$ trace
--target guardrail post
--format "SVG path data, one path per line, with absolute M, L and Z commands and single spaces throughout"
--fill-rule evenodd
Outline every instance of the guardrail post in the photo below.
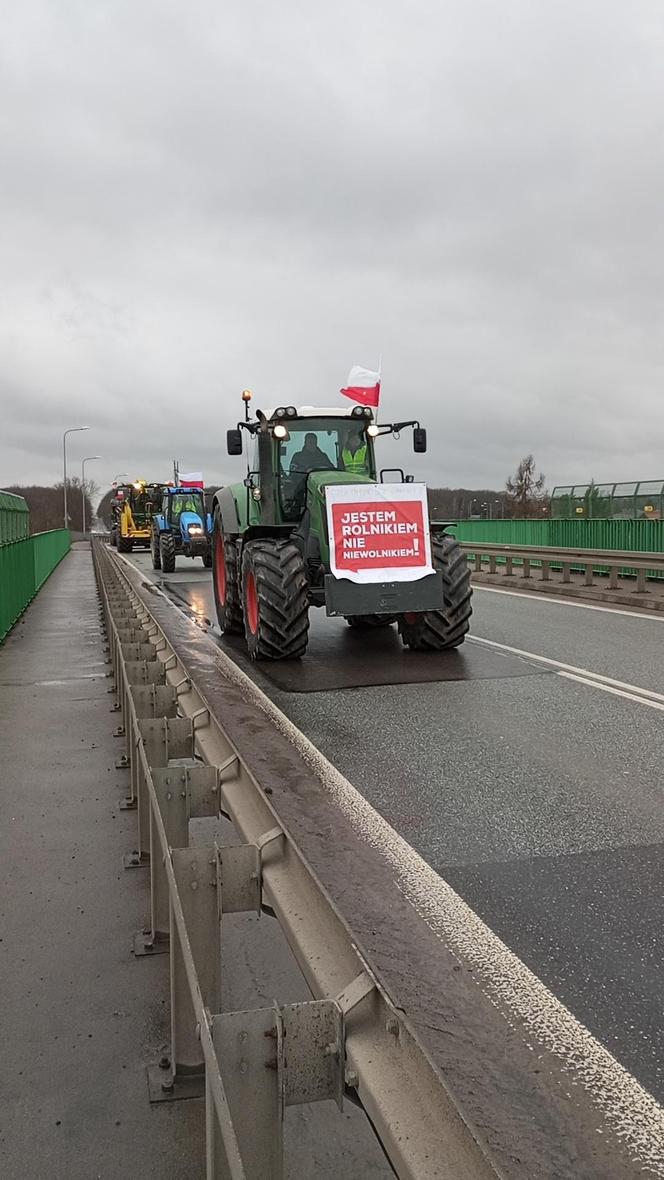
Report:
M 646 580 L 646 569 L 640 566 L 637 570 L 637 580 L 636 593 L 647 593 Z
M 550 581 L 550 568 L 551 564 L 549 560 L 543 559 L 541 565 L 541 581 Z
M 571 563 L 568 561 L 562 561 L 562 583 L 571 583 Z
M 587 586 L 592 586 L 594 583 L 594 570 L 592 561 L 587 561 L 585 565 L 585 571 L 584 584 Z
M 510 555 L 506 555 L 506 571 L 504 576 L 509 577 L 513 577 L 513 557 Z
M 191 758 L 193 754 L 193 725 L 189 719 L 163 716 L 157 719 L 136 719 L 132 726 L 135 731 L 132 758 L 136 763 L 136 780 L 138 799 L 138 847 L 122 861 L 125 868 L 143 867 L 150 863 L 150 805 L 149 790 L 145 774 L 144 760 L 148 767 L 167 767 L 170 758 Z M 141 743 L 144 751 L 144 759 L 140 755 Z
M 150 1100 L 154 1102 L 203 1096 L 205 1088 L 205 1067 L 197 1020 L 191 997 L 186 962 L 196 975 L 203 1004 L 212 1013 L 221 1008 L 221 923 L 218 905 L 215 845 L 188 849 L 172 849 L 172 869 L 177 889 L 177 902 L 184 918 L 187 934 L 184 945 L 179 931 L 174 909 L 175 900 L 171 894 L 170 917 L 171 1020 L 171 1067 L 167 1073 L 159 1067 L 149 1067 L 148 1074 Z
M 609 568 L 609 589 L 618 589 L 618 573 L 619 569 L 618 565 L 614 563 Z
M 531 559 L 528 557 L 523 557 L 523 564 L 522 577 L 525 579 L 531 579 Z
M 247 1180 L 280 1180 L 283 1175 L 283 1123 L 285 1107 L 332 1099 L 342 1108 L 344 1089 L 344 1022 L 342 1010 L 335 1000 L 326 999 L 256 1010 L 215 1015 L 212 1020 L 213 1041 Z
M 134 937 L 134 952 L 138 957 L 168 950 L 170 934 L 169 899 L 168 879 L 165 864 L 166 854 L 162 846 L 159 828 L 159 820 L 163 828 L 168 849 L 189 847 L 189 821 L 192 816 L 216 816 L 219 811 L 218 773 L 214 766 L 156 768 L 151 771 L 154 798 L 150 813 L 151 926 L 150 932 L 140 931 Z M 159 818 L 155 814 L 154 799 L 159 811 Z

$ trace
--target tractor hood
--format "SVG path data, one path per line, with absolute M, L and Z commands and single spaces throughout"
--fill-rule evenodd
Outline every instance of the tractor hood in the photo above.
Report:
M 334 470 L 320 470 L 309 473 L 308 484 L 309 495 L 318 495 L 324 500 L 324 487 L 351 484 L 373 484 L 377 482 L 368 476 Z
M 183 511 L 180 516 L 180 527 L 184 537 L 187 535 L 189 526 L 197 526 L 204 529 L 204 523 L 199 514 L 189 511 Z

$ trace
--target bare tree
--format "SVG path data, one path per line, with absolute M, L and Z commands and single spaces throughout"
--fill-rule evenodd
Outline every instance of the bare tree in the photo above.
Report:
M 505 486 L 508 512 L 512 517 L 523 518 L 541 515 L 542 509 L 546 507 L 547 497 L 544 490 L 545 478 L 543 473 L 538 473 L 533 455 L 529 454 L 520 460 L 515 474 L 507 479 Z

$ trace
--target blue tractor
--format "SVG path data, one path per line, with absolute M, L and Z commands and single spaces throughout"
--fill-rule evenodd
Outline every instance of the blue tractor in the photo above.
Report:
M 206 510 L 204 494 L 200 488 L 176 487 L 164 487 L 161 512 L 152 518 L 151 552 L 153 568 L 169 573 L 174 571 L 177 554 L 191 558 L 201 557 L 205 567 L 212 567 L 212 519 Z

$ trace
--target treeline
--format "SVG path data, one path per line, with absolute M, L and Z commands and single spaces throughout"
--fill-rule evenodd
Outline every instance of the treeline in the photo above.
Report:
M 53 486 L 32 485 L 28 486 L 15 485 L 7 487 L 6 491 L 24 498 L 28 505 L 30 516 L 30 530 L 31 534 L 62 528 L 64 524 L 63 481 Z M 82 531 L 83 517 L 81 482 L 78 478 L 67 479 L 67 506 L 70 528 L 74 531 Z M 91 490 L 86 480 L 85 510 L 86 516 L 86 527 L 89 528 L 94 516 L 90 495 Z

